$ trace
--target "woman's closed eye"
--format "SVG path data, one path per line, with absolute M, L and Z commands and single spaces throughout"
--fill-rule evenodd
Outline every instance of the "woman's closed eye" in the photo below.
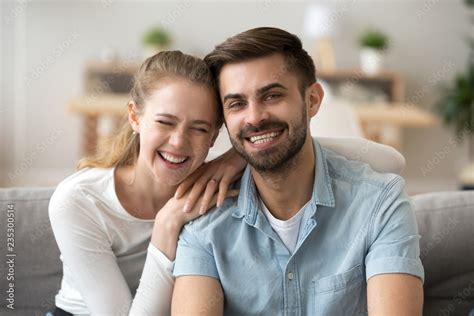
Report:
M 206 129 L 205 128 L 193 127 L 192 129 L 198 132 L 202 133 L 206 133 L 206 134 L 210 132 Z
M 173 124 L 173 122 L 161 120 L 157 120 L 156 122 L 163 125 L 172 126 Z

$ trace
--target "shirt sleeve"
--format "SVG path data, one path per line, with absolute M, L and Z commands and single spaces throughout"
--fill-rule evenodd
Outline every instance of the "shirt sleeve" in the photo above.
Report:
M 174 279 L 172 274 L 173 264 L 162 252 L 150 243 L 143 271 L 137 291 L 130 310 L 130 316 L 141 315 L 171 315 L 171 302 L 174 283 Z
M 187 275 L 209 276 L 219 280 L 219 277 L 212 248 L 209 242 L 207 242 L 204 236 L 198 235 L 194 228 L 194 222 L 189 222 L 183 229 L 179 238 L 176 257 L 173 274 L 176 277 Z
M 368 253 L 365 260 L 366 268 L 366 279 L 378 274 L 391 273 L 404 273 L 413 275 L 424 281 L 424 271 L 420 258 L 419 235 L 415 216 L 410 204 L 409 198 L 404 191 L 404 183 L 403 178 L 396 176 L 388 185 L 378 199 L 368 235 Z
M 103 225 L 99 220 L 86 211 L 86 208 L 95 207 L 88 200 L 86 196 L 81 195 L 80 190 L 68 189 L 64 190 L 59 187 L 50 201 L 49 214 L 52 227 L 63 261 L 74 277 L 74 281 L 78 288 L 90 314 L 95 315 L 124 315 L 128 314 L 132 298 L 131 292 L 125 279 L 117 263 L 115 254 L 112 250 L 111 243 Z

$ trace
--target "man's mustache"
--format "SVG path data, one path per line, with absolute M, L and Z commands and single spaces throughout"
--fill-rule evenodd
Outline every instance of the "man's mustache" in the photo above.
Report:
M 281 121 L 277 121 L 273 120 L 274 121 L 266 121 L 261 124 L 258 126 L 254 126 L 250 124 L 245 125 L 240 131 L 239 134 L 239 138 L 242 139 L 250 137 L 249 134 L 262 132 L 267 130 L 276 129 L 284 129 L 288 127 L 287 123 Z

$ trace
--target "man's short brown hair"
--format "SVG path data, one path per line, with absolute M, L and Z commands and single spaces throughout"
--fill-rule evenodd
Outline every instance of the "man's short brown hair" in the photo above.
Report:
M 207 55 L 204 59 L 211 71 L 219 87 L 219 76 L 222 69 L 226 64 L 238 63 L 275 54 L 280 54 L 284 56 L 285 60 L 285 65 L 280 69 L 275 69 L 275 78 L 279 77 L 287 72 L 291 72 L 297 75 L 301 92 L 303 93 L 307 87 L 316 82 L 316 70 L 312 59 L 307 52 L 303 49 L 301 41 L 297 36 L 281 29 L 270 27 L 258 27 L 238 34 L 217 45 L 213 51 Z

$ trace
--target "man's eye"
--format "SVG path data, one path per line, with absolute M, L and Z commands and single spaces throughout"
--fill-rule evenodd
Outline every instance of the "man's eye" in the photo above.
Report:
M 277 99 L 280 97 L 281 97 L 281 95 L 276 93 L 271 93 L 273 94 L 270 94 L 266 96 L 265 96 L 264 100 L 267 101 L 269 101 Z
M 236 108 L 241 107 L 245 105 L 245 103 L 240 101 L 236 101 L 231 103 L 228 105 L 228 108 Z

